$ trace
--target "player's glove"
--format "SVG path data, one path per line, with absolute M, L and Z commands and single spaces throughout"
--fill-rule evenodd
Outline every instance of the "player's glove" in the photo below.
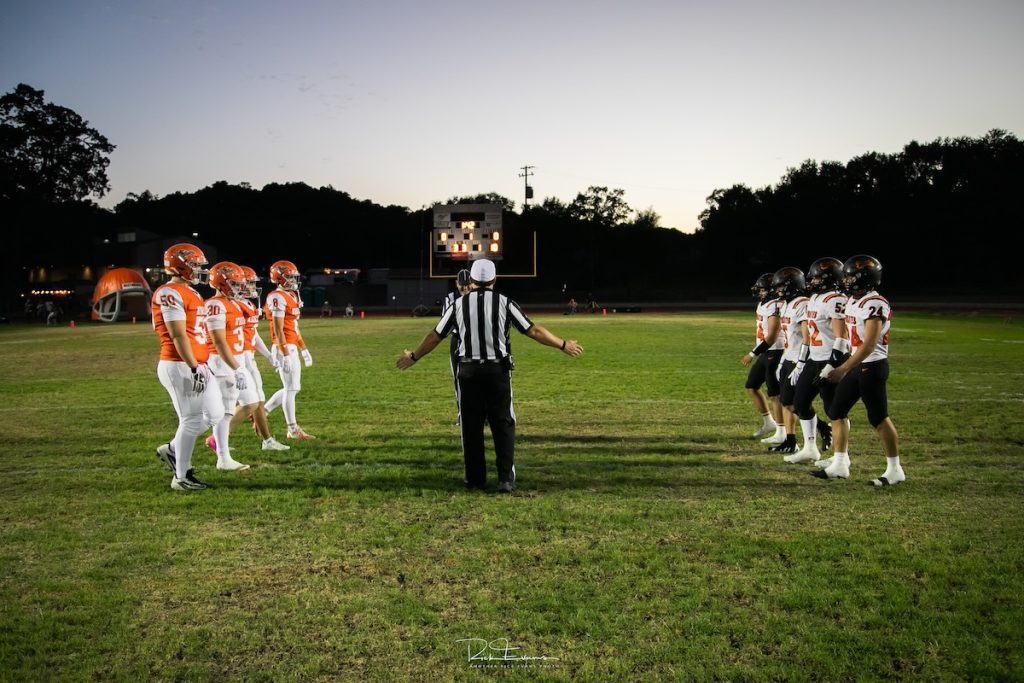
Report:
M 292 370 L 291 361 L 291 354 L 286 355 L 281 354 L 279 361 L 279 370 L 286 374 L 290 374 Z
M 300 351 L 306 368 L 310 367 L 313 363 L 312 357 L 308 349 L 304 348 Z
M 235 378 L 236 388 L 240 391 L 244 391 L 247 387 L 245 373 L 240 370 L 235 372 Z
M 186 391 L 198 395 L 202 394 L 206 388 L 207 377 L 202 365 L 198 365 L 191 370 L 190 377 L 186 378 L 185 383 Z
M 280 349 L 277 344 L 273 344 L 271 349 L 270 362 L 273 368 L 276 370 L 280 369 L 281 365 L 281 354 Z
M 790 384 L 794 386 L 796 385 L 800 375 L 802 373 L 804 366 L 804 362 L 798 362 L 792 371 L 789 377 Z
M 827 384 L 828 380 L 828 376 L 833 372 L 835 368 L 830 364 L 826 364 L 822 369 L 818 376 L 814 380 L 815 385 Z

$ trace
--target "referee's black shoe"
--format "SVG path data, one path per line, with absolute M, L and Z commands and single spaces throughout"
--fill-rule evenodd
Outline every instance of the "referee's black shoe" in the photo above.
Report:
M 498 489 L 498 493 L 511 493 L 515 490 L 515 486 L 512 482 L 505 481 L 499 482 Z

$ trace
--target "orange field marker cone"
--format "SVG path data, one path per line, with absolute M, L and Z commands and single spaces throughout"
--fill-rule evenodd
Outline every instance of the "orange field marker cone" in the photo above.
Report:
M 133 325 L 136 324 L 136 317 L 134 314 L 132 317 L 132 323 Z
M 74 329 L 76 325 L 75 326 L 75 322 L 72 318 L 72 320 L 70 320 L 70 328 Z
M 607 315 L 607 310 L 604 308 L 602 308 L 602 315 Z
M 360 319 L 365 319 L 365 311 L 360 311 Z

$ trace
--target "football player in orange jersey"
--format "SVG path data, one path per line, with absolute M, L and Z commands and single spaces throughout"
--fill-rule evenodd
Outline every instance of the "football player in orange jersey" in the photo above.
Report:
M 241 359 L 244 347 L 245 314 L 235 301 L 246 289 L 243 272 L 239 266 L 230 262 L 219 262 L 210 269 L 210 284 L 216 294 L 206 301 L 206 324 L 208 336 L 209 365 L 221 390 L 224 403 L 224 416 L 214 427 L 214 434 L 207 439 L 207 445 L 217 454 L 217 469 L 232 471 L 248 469 L 250 467 L 233 459 L 229 447 L 229 436 L 231 420 L 236 413 L 236 406 L 243 392 L 241 407 L 237 412 L 246 415 L 251 413 L 258 401 L 252 388 L 253 382 Z
M 258 323 L 261 313 L 259 298 L 258 276 L 252 267 L 241 266 L 245 281 L 246 287 L 242 297 L 236 301 L 246 315 L 243 359 L 244 365 L 254 381 L 254 388 L 258 402 L 249 418 L 239 412 L 230 420 L 232 429 L 247 418 L 252 420 L 256 432 L 262 440 L 262 450 L 288 450 L 290 447 L 279 442 L 272 436 L 267 419 L 267 414 L 264 406 L 266 399 L 263 387 L 262 376 L 254 357 L 254 352 L 259 351 L 277 370 L 279 362 L 267 347 L 258 333 Z
M 271 321 L 271 336 L 280 362 L 279 375 L 284 386 L 265 403 L 268 414 L 281 405 L 287 425 L 287 438 L 307 440 L 315 438 L 307 433 L 297 424 L 295 403 L 296 395 L 301 389 L 301 369 L 303 364 L 307 367 L 312 366 L 312 358 L 299 331 L 298 322 L 301 315 L 302 302 L 299 293 L 300 274 L 294 263 L 281 259 L 270 266 L 270 279 L 278 287 L 267 296 L 266 306 L 267 314 Z M 303 362 L 298 361 L 300 353 Z
M 160 341 L 160 358 L 157 369 L 157 375 L 170 396 L 178 418 L 178 427 L 173 440 L 157 448 L 157 455 L 173 473 L 170 485 L 173 490 L 187 491 L 206 489 L 207 485 L 195 478 L 191 464 L 192 454 L 197 438 L 208 428 L 220 422 L 225 412 L 219 387 L 206 364 L 208 357 L 204 319 L 206 311 L 202 297 L 191 286 L 207 282 L 206 257 L 198 247 L 184 242 L 170 246 L 164 253 L 164 271 L 171 276 L 169 282 L 157 288 L 152 297 L 152 323 Z

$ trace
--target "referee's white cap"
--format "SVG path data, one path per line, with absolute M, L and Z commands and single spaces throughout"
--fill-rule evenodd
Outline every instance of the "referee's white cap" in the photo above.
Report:
M 470 274 L 472 280 L 479 284 L 488 284 L 496 278 L 496 269 L 494 263 L 487 259 L 479 259 L 473 262 Z

